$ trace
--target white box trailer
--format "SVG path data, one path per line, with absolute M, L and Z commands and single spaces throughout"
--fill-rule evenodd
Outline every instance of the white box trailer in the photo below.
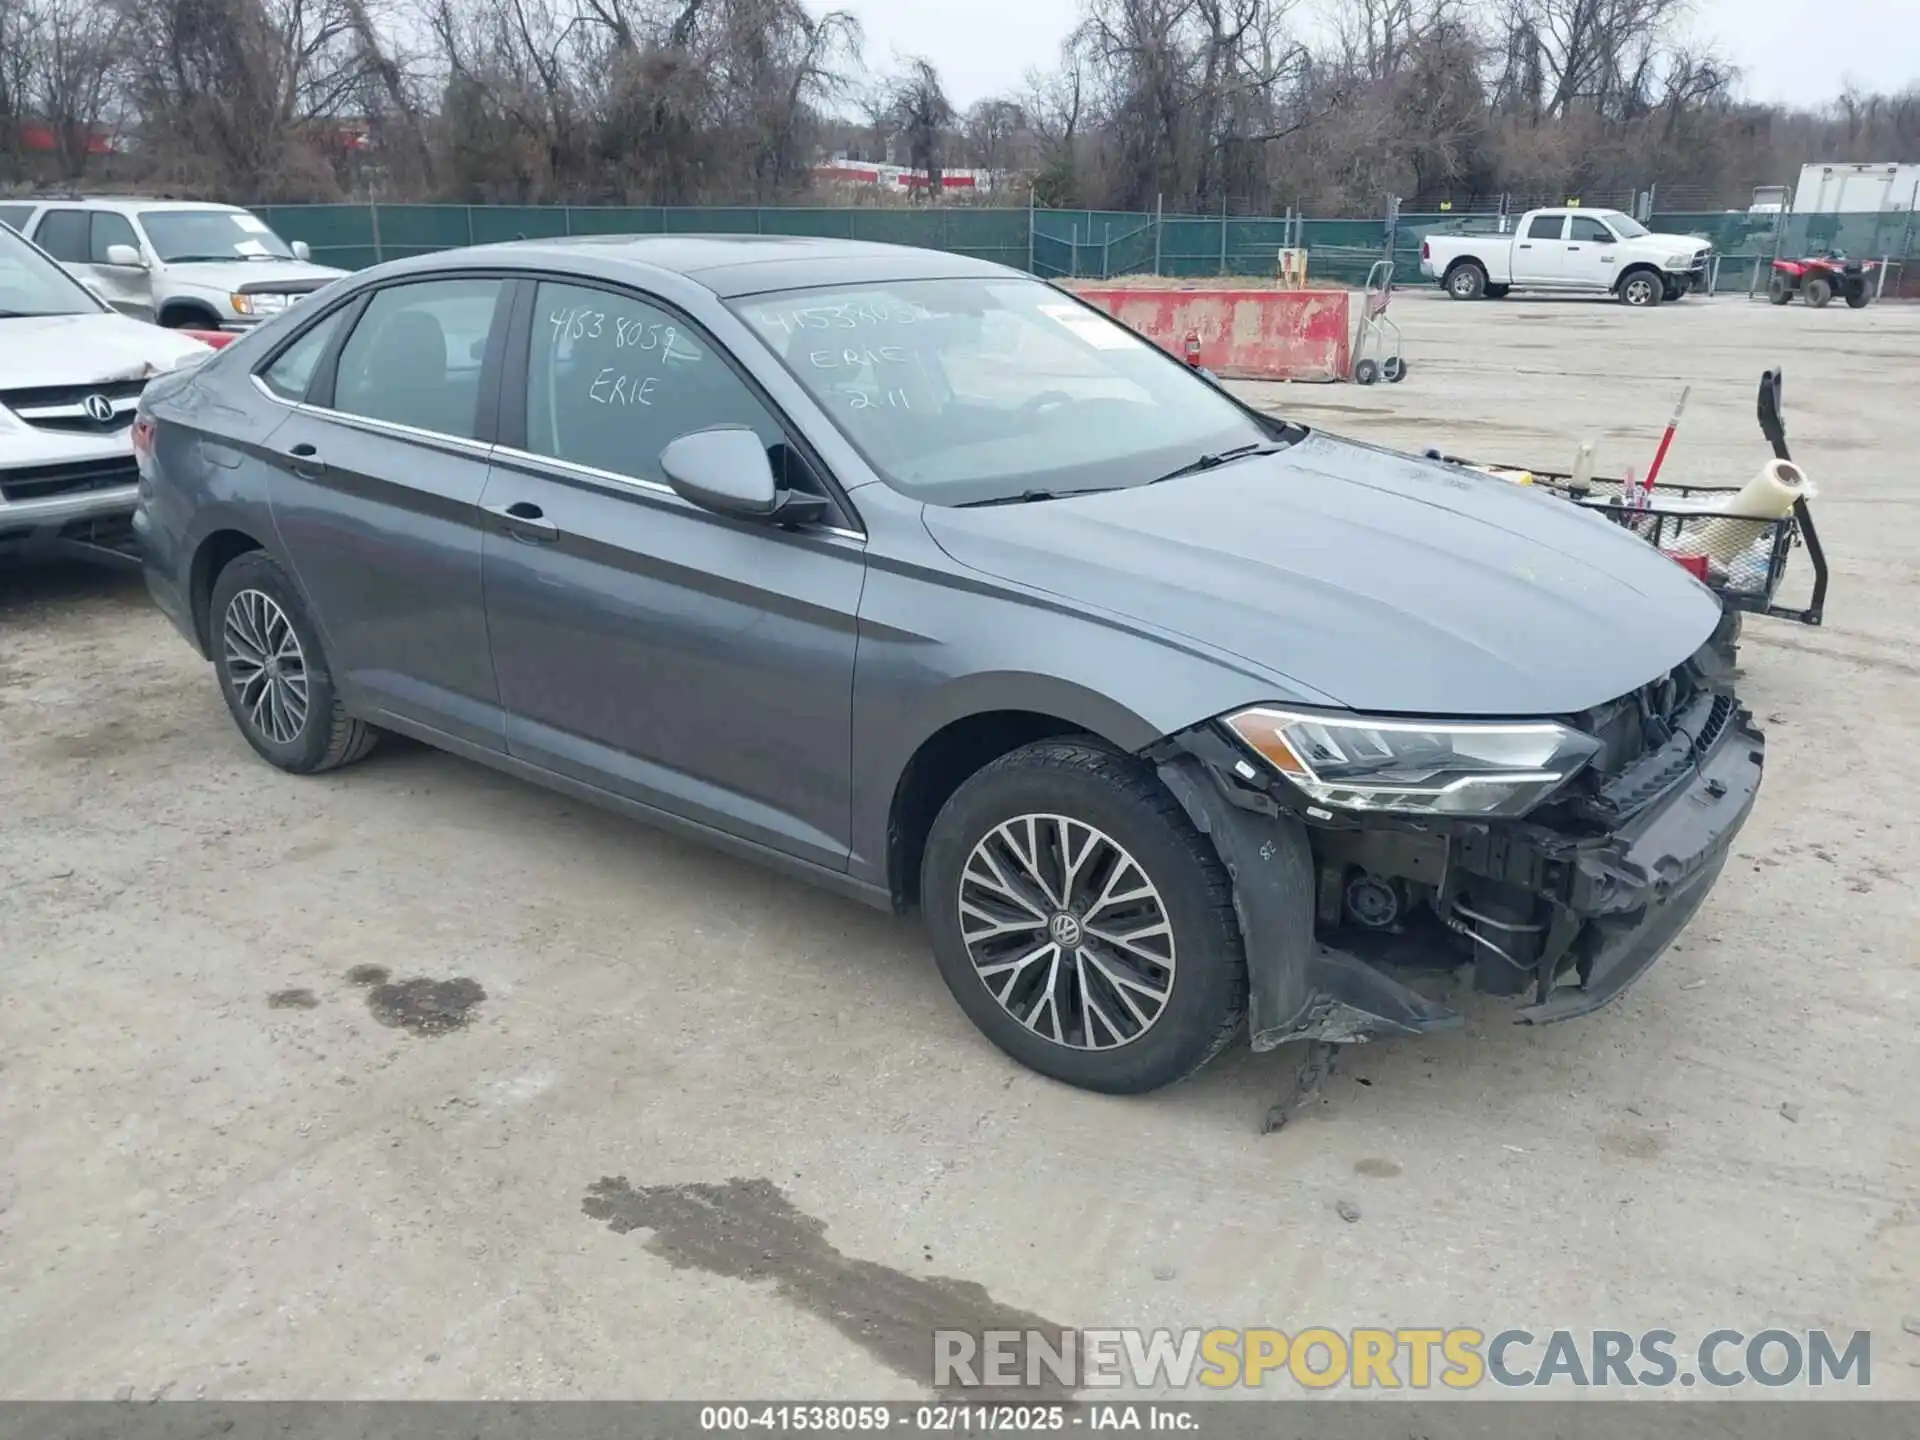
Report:
M 1913 211 L 1920 188 L 1920 164 L 1876 162 L 1811 164 L 1803 167 L 1792 197 L 1791 214 L 1851 214 Z

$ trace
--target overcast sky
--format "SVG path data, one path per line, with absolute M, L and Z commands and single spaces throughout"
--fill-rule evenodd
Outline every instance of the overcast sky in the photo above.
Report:
M 1920 80 L 1920 5 L 1913 0 L 1697 0 L 1692 32 L 1713 42 L 1743 70 L 1743 94 L 1755 100 L 1815 103 L 1833 97 L 1849 79 L 1869 90 L 1896 91 Z M 892 56 L 924 55 L 934 61 L 955 103 L 961 106 L 1017 87 L 1028 67 L 1049 65 L 1080 11 L 1080 0 L 971 0 L 943 5 L 930 0 L 813 0 L 814 9 L 847 8 L 858 15 L 866 31 L 868 59 L 876 66 L 890 69 Z

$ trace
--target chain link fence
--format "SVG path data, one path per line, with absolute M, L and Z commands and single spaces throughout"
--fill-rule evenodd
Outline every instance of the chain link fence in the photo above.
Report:
M 1366 218 L 1258 217 L 1009 208 L 460 206 L 412 204 L 260 205 L 255 211 L 286 238 L 306 241 L 319 262 L 354 270 L 385 260 L 462 246 L 517 239 L 624 234 L 750 234 L 818 236 L 914 245 L 974 256 L 1051 278 L 1109 279 L 1136 274 L 1176 277 L 1274 277 L 1281 248 L 1306 247 L 1311 281 L 1358 286 L 1377 259 L 1392 258 L 1398 284 L 1418 284 L 1420 242 L 1431 233 L 1498 229 L 1501 212 L 1448 210 Z M 1714 292 L 1761 293 L 1774 258 L 1833 253 L 1886 262 L 1885 296 L 1919 291 L 1920 263 L 1920 226 L 1912 212 L 1794 215 L 1702 211 L 1655 213 L 1646 222 L 1654 231 L 1701 236 L 1714 243 Z

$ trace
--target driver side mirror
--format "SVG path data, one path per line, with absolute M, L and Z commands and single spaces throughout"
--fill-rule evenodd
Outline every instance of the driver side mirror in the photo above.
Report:
M 307 242 L 299 240 L 291 241 L 290 250 L 295 259 L 304 262 L 309 262 L 311 258 L 311 249 Z
M 687 433 L 674 440 L 660 454 L 660 465 L 674 491 L 689 502 L 729 517 L 768 520 L 781 524 L 813 523 L 827 518 L 829 506 L 825 498 L 781 488 L 766 449 L 752 430 L 742 426 L 721 426 Z
M 121 243 L 107 245 L 104 262 L 111 267 L 143 270 L 148 267 L 135 246 Z

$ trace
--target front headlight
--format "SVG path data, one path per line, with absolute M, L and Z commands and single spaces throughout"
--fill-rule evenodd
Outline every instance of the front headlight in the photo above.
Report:
M 1597 739 L 1553 721 L 1478 722 L 1401 719 L 1256 707 L 1226 717 L 1225 724 L 1247 745 L 1317 803 L 1349 810 L 1448 815 L 1515 816 L 1525 813 L 1585 766 L 1600 749 Z
M 260 316 L 277 313 L 286 307 L 287 297 L 281 294 L 253 294 L 233 293 L 229 298 L 235 313 L 248 316 Z
M 1671 270 L 1681 270 L 1690 268 L 1694 262 L 1695 256 L 1691 253 L 1682 253 L 1668 257 L 1663 268 Z

